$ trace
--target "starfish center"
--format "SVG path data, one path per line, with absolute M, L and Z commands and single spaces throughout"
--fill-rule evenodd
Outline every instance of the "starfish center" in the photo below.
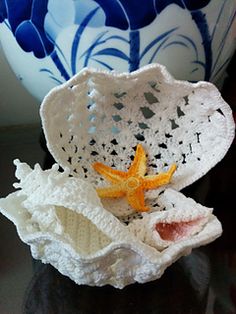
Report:
M 141 184 L 140 179 L 137 177 L 131 176 L 133 177 L 129 177 L 126 182 L 126 186 L 127 190 L 131 191 L 137 189 Z
M 95 162 L 92 167 L 99 173 L 105 177 L 111 184 L 110 186 L 98 188 L 96 190 L 100 198 L 107 198 L 105 197 L 113 198 L 126 197 L 128 203 L 131 207 L 140 212 L 144 211 L 148 211 L 149 209 L 145 204 L 145 198 L 144 191 L 152 189 L 156 189 L 163 185 L 165 185 L 169 183 L 176 169 L 176 164 L 171 165 L 168 171 L 163 173 L 161 172 L 157 174 L 151 175 L 146 175 L 147 171 L 147 159 L 146 154 L 141 144 L 138 144 L 136 150 L 134 158 L 127 172 L 122 171 L 114 169 L 99 162 Z

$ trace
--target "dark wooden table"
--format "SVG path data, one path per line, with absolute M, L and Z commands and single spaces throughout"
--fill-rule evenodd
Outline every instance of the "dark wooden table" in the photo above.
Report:
M 86 314 L 111 313 L 134 313 L 183 314 L 187 313 L 198 314 L 204 313 L 227 314 L 236 313 L 236 212 L 235 204 L 236 186 L 236 173 L 235 169 L 236 155 L 236 146 L 234 142 L 225 158 L 203 178 L 184 191 L 185 195 L 190 195 L 196 200 L 209 207 L 214 207 L 215 213 L 223 224 L 224 234 L 213 243 L 203 248 L 194 250 L 191 255 L 182 258 L 168 269 L 161 279 L 144 285 L 134 284 L 122 290 L 118 290 L 111 287 L 95 288 L 84 286 L 78 286 L 69 279 L 61 275 L 52 267 L 32 260 L 28 247 L 20 241 L 13 225 L 0 214 L 0 314 L 69 314 L 82 313 Z M 0 196 L 2 197 L 13 191 L 12 183 L 14 182 L 14 167 L 11 161 L 16 157 L 32 165 L 38 162 L 45 167 L 45 153 L 40 144 L 41 127 L 38 125 L 22 127 L 0 129 Z M 231 105 L 232 109 L 236 112 L 236 78 L 235 73 L 236 59 L 229 66 L 229 77 L 226 81 L 222 93 L 226 101 Z M 46 161 L 46 167 L 50 162 Z

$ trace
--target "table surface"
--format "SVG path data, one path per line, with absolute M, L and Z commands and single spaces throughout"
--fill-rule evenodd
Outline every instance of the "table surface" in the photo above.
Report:
M 209 207 L 214 207 L 214 213 L 222 223 L 224 232 L 222 236 L 214 242 L 202 248 L 196 249 L 188 256 L 182 258 L 167 269 L 161 279 L 147 284 L 133 284 L 120 291 L 108 286 L 100 288 L 77 285 L 69 279 L 63 276 L 59 272 L 49 265 L 44 265 L 32 259 L 28 246 L 21 242 L 12 223 L 0 214 L 0 314 L 35 314 L 116 313 L 156 313 L 161 314 L 184 313 L 231 314 L 236 313 L 236 247 L 235 243 L 236 225 L 236 213 L 234 196 L 236 183 L 235 163 L 236 159 L 236 143 L 234 142 L 224 159 L 199 181 L 183 191 L 185 195 L 189 195 L 199 202 Z M 32 166 L 37 162 L 44 166 L 49 163 L 39 141 L 41 132 L 40 126 L 26 126 L 0 129 L 0 198 L 13 191 L 14 173 L 13 159 L 17 158 L 28 163 Z M 236 59 L 228 67 L 229 76 L 224 85 L 222 95 L 235 112 L 236 98 L 236 81 L 235 77 Z

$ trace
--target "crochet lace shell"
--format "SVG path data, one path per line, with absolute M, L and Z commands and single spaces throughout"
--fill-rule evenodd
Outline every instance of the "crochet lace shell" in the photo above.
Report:
M 92 167 L 93 162 L 98 161 L 120 170 L 126 171 L 132 161 L 137 144 L 141 143 L 148 155 L 148 174 L 154 174 L 164 170 L 175 162 L 178 168 L 172 180 L 171 187 L 179 191 L 201 177 L 223 158 L 234 137 L 234 125 L 230 108 L 223 100 L 215 86 L 206 82 L 201 82 L 194 84 L 184 81 L 178 81 L 173 79 L 163 66 L 156 64 L 152 64 L 132 73 L 103 72 L 92 69 L 85 69 L 66 83 L 52 90 L 45 99 L 41 107 L 41 116 L 48 147 L 55 159 L 63 168 L 68 167 L 73 176 L 82 178 L 96 186 L 102 186 L 108 184 Z M 102 205 L 117 216 L 126 216 L 134 211 L 121 199 L 116 200 L 104 199 Z M 146 197 L 149 203 L 149 207 L 157 207 L 155 200 L 162 189 L 146 192 Z
M 92 185 L 80 179 L 70 177 L 68 171 L 58 173 L 58 166 L 54 165 L 52 169 L 44 171 L 37 164 L 33 170 L 26 164 L 16 161 L 17 168 L 16 175 L 21 182 L 14 185 L 19 191 L 11 194 L 5 199 L 0 200 L 1 212 L 16 225 L 18 233 L 22 241 L 30 245 L 32 256 L 44 263 L 49 263 L 77 283 L 100 286 L 108 284 L 121 288 L 136 281 L 142 283 L 159 278 L 167 267 L 180 257 L 190 253 L 193 248 L 209 243 L 221 234 L 221 224 L 208 208 L 204 207 L 185 197 L 179 192 L 167 189 L 160 197 L 159 201 L 167 206 L 166 211 L 158 211 L 150 218 L 148 214 L 139 220 L 135 220 L 128 226 L 124 225 L 112 214 L 103 207 Z M 168 226 L 165 236 L 155 228 L 161 222 Z M 167 233 L 173 241 L 165 241 Z M 166 198 L 172 203 L 171 208 L 168 204 Z M 186 230 L 186 221 L 190 224 Z M 195 222 L 191 227 L 191 221 Z M 174 228 L 168 228 L 172 224 Z M 178 228 L 178 236 L 175 235 Z
M 20 238 L 30 246 L 33 257 L 51 264 L 61 272 L 79 284 L 102 286 L 108 284 L 121 288 L 133 282 L 143 283 L 159 278 L 168 266 L 182 256 L 190 253 L 193 248 L 209 243 L 219 236 L 222 231 L 220 223 L 212 213 L 212 209 L 207 208 L 186 197 L 178 191 L 200 178 L 224 157 L 234 137 L 234 124 L 230 108 L 222 99 L 219 92 L 212 84 L 204 82 L 193 84 L 187 82 L 174 80 L 162 65 L 152 64 L 132 73 L 104 72 L 92 69 L 85 69 L 66 83 L 52 90 L 46 97 L 41 107 L 41 117 L 48 148 L 57 163 L 51 169 L 44 171 L 37 165 L 32 169 L 26 164 L 16 161 L 16 177 L 20 180 L 15 186 L 19 190 L 0 200 L 0 211 L 16 225 Z M 169 185 L 145 193 L 145 200 L 151 211 L 141 214 L 133 211 L 124 199 L 99 199 L 95 189 L 108 184 L 92 167 L 93 162 L 98 161 L 116 169 L 127 171 L 133 158 L 138 143 L 142 144 L 148 157 L 147 170 L 149 174 L 155 174 L 166 170 L 173 163 L 177 163 L 177 169 Z M 64 170 L 59 172 L 59 165 Z

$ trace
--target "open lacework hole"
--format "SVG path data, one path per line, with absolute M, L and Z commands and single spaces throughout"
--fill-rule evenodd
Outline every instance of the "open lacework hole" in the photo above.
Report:
M 134 220 L 142 219 L 143 217 L 141 213 L 131 213 L 133 214 L 129 214 L 125 216 L 119 217 L 119 219 L 123 224 L 128 225 Z
M 143 218 L 143 214 L 140 212 L 135 212 L 133 208 L 128 205 L 126 200 L 124 199 L 126 198 L 115 199 L 103 198 L 105 199 L 101 199 L 104 208 L 105 208 L 111 212 L 119 219 L 121 223 L 128 226 L 133 220 L 140 220 Z M 149 213 L 151 213 L 157 211 L 162 211 L 166 209 L 164 205 L 157 202 L 158 197 L 158 193 L 155 193 L 151 198 L 147 197 L 145 200 L 146 205 L 150 208 Z M 150 191 L 145 194 L 147 195 L 150 194 Z M 161 191 L 159 195 L 163 193 Z
M 72 244 L 74 248 L 79 254 L 86 255 L 90 255 L 94 254 L 109 245 L 111 241 L 102 231 L 97 228 L 97 226 L 88 219 L 81 214 L 74 212 L 71 210 L 61 206 L 62 207 L 56 206 L 56 212 L 57 216 L 64 230 L 63 234 Z

